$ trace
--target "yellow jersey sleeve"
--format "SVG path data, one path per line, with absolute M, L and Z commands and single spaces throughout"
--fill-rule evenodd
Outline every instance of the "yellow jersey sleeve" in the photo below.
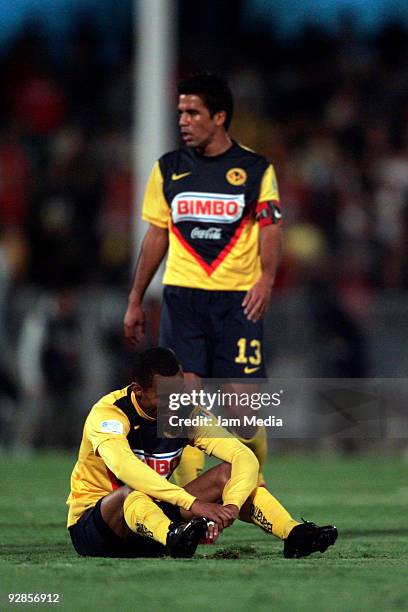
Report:
M 130 424 L 128 418 L 120 409 L 113 405 L 106 405 L 104 406 L 94 406 L 87 419 L 85 425 L 85 434 L 91 443 L 94 453 L 97 454 L 99 446 L 101 443 L 111 439 L 121 439 L 127 441 L 127 435 L 130 429 Z
M 163 177 L 160 169 L 159 162 L 155 162 L 146 187 L 142 208 L 142 219 L 152 224 L 162 228 L 167 228 L 168 226 L 170 215 L 170 209 L 165 199 L 163 191 Z
M 143 492 L 155 499 L 158 499 L 183 508 L 188 511 L 196 498 L 181 488 L 176 485 L 171 483 L 157 473 L 150 467 L 144 463 L 134 455 L 127 441 L 119 438 L 104 441 L 99 447 L 99 454 L 105 464 L 118 479 L 133 489 Z
M 153 497 L 189 510 L 195 498 L 181 488 L 169 482 L 134 455 L 129 445 L 127 438 L 130 428 L 129 420 L 121 410 L 113 405 L 95 406 L 86 420 L 85 432 L 92 446 L 94 453 L 99 455 L 111 472 L 121 481 L 130 487 L 145 493 Z
M 259 469 L 259 464 L 253 452 L 238 440 L 228 431 L 217 425 L 216 418 L 210 412 L 200 409 L 198 414 L 208 416 L 207 425 L 200 426 L 195 430 L 195 434 L 193 440 L 194 445 L 202 450 L 208 455 L 215 457 L 231 464 L 231 477 L 224 489 L 223 494 L 223 505 L 233 504 L 240 508 L 257 485 Z
M 277 180 L 275 172 L 273 166 L 270 164 L 264 173 L 261 183 L 259 197 L 257 202 L 279 201 L 279 194 Z

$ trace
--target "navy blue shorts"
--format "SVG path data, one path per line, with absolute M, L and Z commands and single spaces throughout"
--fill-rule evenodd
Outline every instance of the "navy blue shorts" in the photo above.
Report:
M 254 323 L 247 320 L 242 305 L 246 291 L 213 291 L 172 286 L 168 285 L 164 287 L 160 331 L 160 345 L 173 349 L 185 372 L 192 372 L 202 377 L 251 379 L 265 377 L 265 371 L 263 355 L 263 332 L 262 321 Z
M 100 507 L 103 497 L 93 507 L 89 509 L 82 515 L 77 523 L 69 528 L 71 539 L 76 552 L 82 556 L 131 558 L 142 557 L 160 557 L 167 554 L 166 547 L 155 541 L 132 532 L 126 539 L 121 538 L 114 533 L 102 518 Z M 179 509 L 165 502 L 157 503 L 169 518 L 176 522 L 180 521 Z

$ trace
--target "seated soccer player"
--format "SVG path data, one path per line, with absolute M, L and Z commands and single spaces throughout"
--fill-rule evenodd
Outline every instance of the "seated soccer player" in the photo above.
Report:
M 317 551 L 324 552 L 337 539 L 337 529 L 333 526 L 319 527 L 312 523 L 296 521 L 265 487 L 257 487 L 259 466 L 255 454 L 230 434 L 212 423 L 210 428 L 206 425 L 190 429 L 189 437 L 159 436 L 157 432 L 158 407 L 162 400 L 161 390 L 163 383 L 181 391 L 183 382 L 183 374 L 173 351 L 158 347 L 141 353 L 135 372 L 135 381 L 123 390 L 115 391 L 101 398 L 92 408 L 86 420 L 78 460 L 71 475 L 71 492 L 67 502 L 69 506 L 68 527 L 75 550 L 82 556 L 122 557 L 147 557 L 169 555 L 176 557 L 192 557 L 200 540 L 204 538 L 215 541 L 222 530 L 231 526 L 237 518 L 249 522 L 284 540 L 284 557 L 302 557 Z M 167 480 L 179 462 L 182 451 L 188 443 L 223 461 L 219 465 L 209 470 L 182 488 Z

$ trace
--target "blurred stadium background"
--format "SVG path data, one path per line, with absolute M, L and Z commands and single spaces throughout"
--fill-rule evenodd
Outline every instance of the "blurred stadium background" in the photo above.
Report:
M 408 347 L 405 337 L 408 314 L 408 4 L 394 0 L 302 1 L 287 3 L 280 0 L 207 0 L 198 5 L 187 0 L 160 0 L 159 7 L 166 9 L 168 85 L 161 90 L 161 104 L 169 111 L 166 126 L 154 111 L 144 119 L 144 132 L 135 121 L 143 101 L 137 82 L 146 66 L 140 55 L 147 46 L 138 28 L 147 1 L 105 0 L 0 0 L 0 347 L 0 446 L 22 452 L 44 447 L 73 448 L 78 444 L 84 416 L 100 394 L 127 383 L 132 354 L 122 342 L 122 322 L 137 238 L 142 232 L 135 203 L 145 180 L 135 169 L 152 163 L 165 149 L 154 150 L 158 130 L 173 148 L 176 144 L 175 82 L 191 72 L 211 69 L 227 77 L 235 94 L 236 108 L 231 135 L 267 156 L 276 167 L 285 215 L 285 251 L 265 328 L 269 375 L 283 377 L 405 377 L 408 364 Z M 160 289 L 150 293 L 146 346 L 157 342 Z M 376 441 L 373 448 L 401 453 L 402 441 Z M 342 450 L 368 448 L 361 442 L 341 445 Z M 155 42 L 150 38 L 152 53 L 146 60 L 155 66 Z

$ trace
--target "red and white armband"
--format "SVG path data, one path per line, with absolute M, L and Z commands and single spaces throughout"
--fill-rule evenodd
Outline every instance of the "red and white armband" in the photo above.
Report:
M 267 225 L 282 225 L 282 215 L 278 201 L 267 201 L 265 202 L 259 202 L 257 205 L 255 210 L 256 218 L 261 228 Z

